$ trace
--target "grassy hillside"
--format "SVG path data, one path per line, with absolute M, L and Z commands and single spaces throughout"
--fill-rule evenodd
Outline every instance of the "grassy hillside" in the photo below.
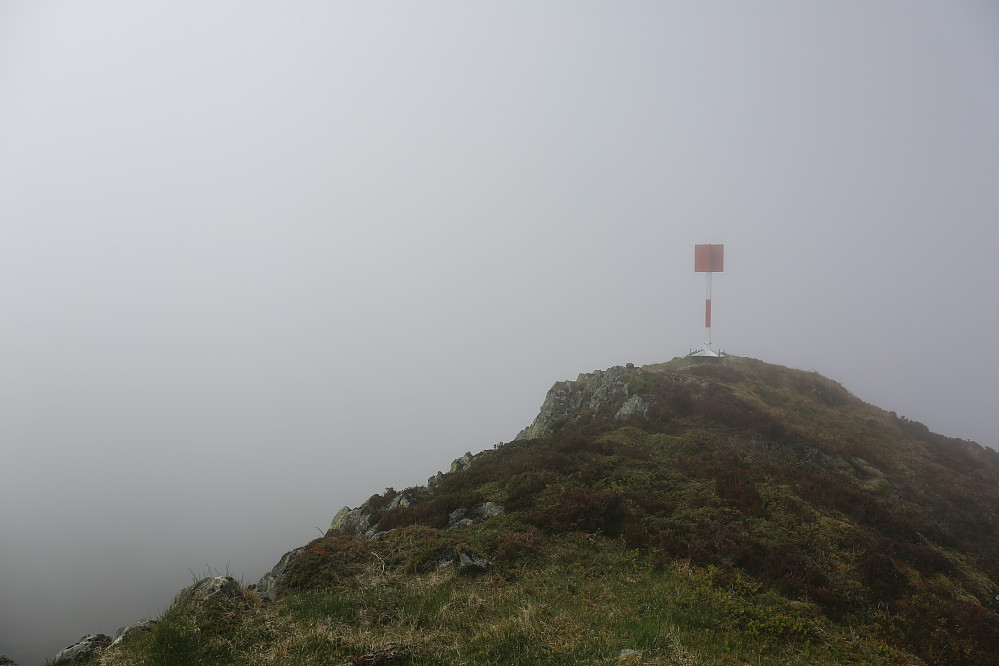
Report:
M 561 414 L 545 437 L 511 442 L 473 456 L 469 467 L 443 475 L 431 488 L 414 487 L 400 493 L 388 488 L 362 505 L 376 539 L 332 531 L 307 545 L 285 571 L 283 599 L 266 604 L 248 587 L 236 599 L 178 600 L 149 635 L 105 651 L 92 662 L 106 664 L 581 664 L 995 664 L 999 648 L 999 455 L 974 443 L 942 437 L 913 422 L 865 404 L 825 377 L 742 358 L 696 360 L 684 358 L 629 373 L 625 392 L 590 401 L 586 376 L 562 388 L 583 397 L 578 413 Z M 459 553 L 487 558 L 492 568 L 467 574 L 452 562 Z M 474 508 L 491 502 L 504 508 L 504 515 L 475 518 Z M 628 398 L 642 409 L 621 410 Z

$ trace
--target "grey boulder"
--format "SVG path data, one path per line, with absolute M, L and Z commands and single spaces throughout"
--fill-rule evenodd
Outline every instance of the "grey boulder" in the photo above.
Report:
M 504 510 L 502 506 L 494 502 L 489 501 L 484 503 L 475 509 L 475 513 L 479 516 L 484 519 L 500 516 L 504 514 Z
M 119 629 L 115 634 L 110 645 L 113 646 L 130 641 L 143 634 L 151 631 L 156 624 L 157 620 L 145 619 L 139 620 Z
M 238 584 L 232 576 L 218 576 L 205 578 L 185 588 L 176 596 L 175 603 L 190 599 L 199 600 L 206 600 L 218 598 L 236 598 L 242 595 Z
M 287 568 L 291 563 L 306 547 L 302 546 L 284 554 L 276 565 L 268 572 L 264 574 L 257 584 L 256 588 L 256 592 L 259 598 L 264 601 L 277 601 L 285 592 L 285 572 Z
M 94 653 L 104 649 L 112 642 L 112 638 L 104 634 L 87 634 L 81 638 L 78 642 L 65 648 L 58 653 L 52 662 L 50 662 L 50 666 L 54 666 L 64 664 L 70 664 L 76 661 L 82 661 Z
M 464 508 L 460 508 L 453 511 L 449 514 L 449 518 L 448 529 L 455 529 L 473 524 L 474 521 L 468 517 L 469 510 Z
M 370 513 L 366 510 L 364 506 L 352 509 L 345 505 L 334 517 L 331 522 L 329 530 L 336 533 L 340 533 L 361 536 L 371 528 Z

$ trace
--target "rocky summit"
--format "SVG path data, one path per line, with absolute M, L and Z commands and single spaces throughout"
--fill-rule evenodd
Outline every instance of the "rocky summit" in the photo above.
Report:
M 576 380 L 558 382 L 549 390 L 539 413 L 532 424 L 519 433 L 515 439 L 522 440 L 550 436 L 556 429 L 585 422 L 606 414 L 606 405 L 611 404 L 618 408 L 614 411 L 614 419 L 621 419 L 636 413 L 644 414 L 649 404 L 646 398 L 635 391 L 630 380 L 638 380 L 643 372 L 631 363 L 624 367 L 616 366 L 606 370 L 580 374 Z
M 510 442 L 459 457 L 423 485 L 383 492 L 335 512 L 325 535 L 288 552 L 256 585 L 245 586 L 224 576 L 205 579 L 183 590 L 162 617 L 130 632 L 128 641 L 94 634 L 68 649 L 74 663 L 147 665 L 164 664 L 991 664 L 999 653 L 999 453 L 975 443 L 935 434 L 920 423 L 865 403 L 824 376 L 730 355 L 723 358 L 679 358 L 657 365 L 612 367 L 553 384 L 535 419 Z

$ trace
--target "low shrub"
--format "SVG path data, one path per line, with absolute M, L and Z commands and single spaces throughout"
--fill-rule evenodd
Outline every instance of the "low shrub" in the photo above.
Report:
M 493 546 L 493 557 L 497 560 L 503 562 L 512 562 L 522 558 L 533 557 L 541 552 L 544 544 L 544 539 L 540 531 L 532 527 L 523 530 L 506 532 L 497 537 Z

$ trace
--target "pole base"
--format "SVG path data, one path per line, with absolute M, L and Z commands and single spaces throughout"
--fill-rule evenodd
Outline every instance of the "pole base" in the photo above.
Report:
M 715 351 L 711 349 L 710 345 L 706 345 L 703 349 L 691 352 L 688 356 L 693 357 L 713 357 L 717 358 L 725 356 L 725 352 Z

